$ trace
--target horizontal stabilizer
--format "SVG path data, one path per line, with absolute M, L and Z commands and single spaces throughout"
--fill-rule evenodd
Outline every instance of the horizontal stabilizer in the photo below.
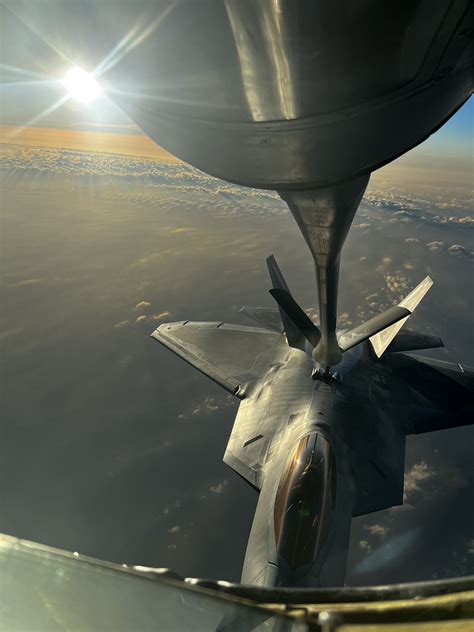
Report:
M 416 308 L 433 284 L 432 280 L 428 275 L 419 285 L 398 304 L 398 308 L 405 308 L 408 312 L 407 316 L 385 329 L 381 330 L 369 338 L 376 355 L 380 358 L 403 326 L 409 316 Z
M 372 318 L 364 323 L 349 331 L 342 334 L 338 339 L 338 343 L 342 351 L 344 352 L 369 338 L 390 327 L 409 317 L 411 312 L 404 307 L 398 305 L 390 308 L 384 312 Z
M 320 340 L 320 331 L 300 306 L 298 305 L 289 292 L 283 289 L 271 289 L 270 293 L 276 301 L 285 315 L 294 325 L 298 330 L 310 343 L 315 348 Z
M 444 347 L 444 344 L 441 338 L 434 336 L 420 333 L 412 330 L 407 329 L 399 332 L 386 349 L 386 353 L 401 352 Z
M 289 346 L 296 348 L 301 348 L 304 343 L 302 336 L 298 328 L 282 307 L 279 304 L 279 310 L 281 319 L 287 340 Z M 284 290 L 291 296 L 289 289 L 274 256 L 272 255 L 266 260 L 273 288 L 274 290 Z

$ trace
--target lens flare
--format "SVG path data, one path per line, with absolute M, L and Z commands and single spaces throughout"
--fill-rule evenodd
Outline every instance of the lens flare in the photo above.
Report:
M 74 67 L 68 71 L 64 78 L 63 83 L 67 91 L 67 96 L 83 103 L 89 103 L 100 96 L 102 91 L 98 82 L 93 76 L 80 68 Z

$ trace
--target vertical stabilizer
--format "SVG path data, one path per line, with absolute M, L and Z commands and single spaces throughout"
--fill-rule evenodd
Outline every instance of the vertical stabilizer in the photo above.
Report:
M 299 329 L 296 325 L 282 308 L 279 304 L 280 315 L 289 347 L 302 348 L 304 345 L 304 338 Z M 284 290 L 289 294 L 291 294 L 274 256 L 270 255 L 266 261 L 272 283 L 273 289 Z

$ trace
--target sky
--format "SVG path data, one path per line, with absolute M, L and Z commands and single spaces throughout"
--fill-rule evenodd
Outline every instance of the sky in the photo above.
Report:
M 277 252 L 292 287 L 307 309 L 315 309 L 312 264 L 294 224 L 277 195 L 228 185 L 181 163 L 147 138 L 107 95 L 87 104 L 64 99 L 66 92 L 61 80 L 75 59 L 65 59 L 61 47 L 69 44 L 25 27 L 12 11 L 2 7 L 1 95 L 2 267 L 1 341 L 6 359 L 1 367 L 5 416 L 5 436 L 0 456 L 0 497 L 3 509 L 0 531 L 114 561 L 172 567 L 183 574 L 237 580 L 255 502 L 254 494 L 221 461 L 236 409 L 233 399 L 149 339 L 148 333 L 162 321 L 183 319 L 238 321 L 241 303 L 269 305 L 264 257 Z M 344 250 L 340 308 L 341 319 L 355 323 L 378 312 L 384 301 L 398 299 L 428 273 L 437 281 L 416 322 L 425 331 L 441 335 L 447 344 L 440 357 L 472 364 L 472 267 L 474 262 L 472 173 L 474 103 L 472 98 L 438 132 L 412 152 L 374 174 Z M 409 439 L 407 448 L 406 507 L 353 521 L 349 581 L 354 584 L 435 578 L 474 571 L 474 518 L 468 504 L 474 489 L 471 452 L 472 428 Z M 103 55 L 112 47 L 110 37 L 104 32 Z
M 250 324 L 238 310 L 242 304 L 272 306 L 265 257 L 274 252 L 299 303 L 313 314 L 316 306 L 313 264 L 295 223 L 276 193 L 242 188 L 217 180 L 181 163 L 159 162 L 151 158 L 42 146 L 4 145 L 1 153 L 2 225 L 0 312 L 2 439 L 0 446 L 0 532 L 116 562 L 169 567 L 184 575 L 238 580 L 256 499 L 255 493 L 222 462 L 237 404 L 228 394 L 150 338 L 149 334 L 162 322 L 187 319 Z M 403 297 L 428 273 L 436 282 L 412 320 L 411 327 L 442 337 L 447 347 L 435 351 L 439 358 L 472 364 L 472 277 L 474 261 L 472 191 L 445 173 L 437 186 L 418 173 L 418 180 L 401 181 L 398 172 L 384 169 L 372 180 L 343 250 L 338 321 L 348 327 L 364 321 Z M 474 489 L 471 448 L 473 427 L 408 438 L 404 506 L 353 520 L 348 579 L 351 584 L 431 579 L 474 571 L 472 494 Z

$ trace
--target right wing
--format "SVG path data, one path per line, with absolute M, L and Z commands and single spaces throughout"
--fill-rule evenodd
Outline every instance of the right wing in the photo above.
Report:
M 399 377 L 405 381 L 412 393 L 407 404 L 407 412 L 408 434 L 416 434 L 464 426 L 474 424 L 474 370 L 468 367 L 432 358 L 400 353 L 391 355 L 390 364 Z
M 469 425 L 474 423 L 474 371 L 464 366 L 426 357 L 396 353 L 388 356 L 387 361 L 392 371 L 392 375 L 400 380 L 402 388 L 396 396 L 402 399 L 403 411 L 398 428 L 379 426 L 377 430 L 378 436 L 375 445 L 367 438 L 367 454 L 359 455 L 356 450 L 352 457 L 352 467 L 357 494 L 353 512 L 354 517 L 403 503 L 405 450 L 405 436 L 411 434 L 419 434 Z M 378 388 L 373 390 L 371 402 L 374 407 L 382 409 L 386 401 L 386 394 L 377 399 Z M 383 415 L 379 421 L 383 423 Z
M 243 386 L 259 377 L 270 364 L 275 346 L 284 339 L 284 335 L 261 328 L 232 325 L 216 322 L 198 322 L 184 321 L 174 323 L 162 324 L 153 332 L 151 336 L 232 394 L 240 398 L 246 397 Z

